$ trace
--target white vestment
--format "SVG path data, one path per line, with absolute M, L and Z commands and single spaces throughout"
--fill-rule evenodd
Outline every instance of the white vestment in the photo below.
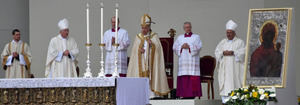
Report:
M 118 37 L 117 41 L 119 42 L 114 42 L 119 44 L 118 49 L 118 73 L 125 74 L 127 73 L 127 48 L 128 48 L 130 44 L 130 40 L 128 36 L 128 32 L 124 29 L 120 28 L 118 32 Z M 115 46 L 112 45 L 112 37 L 115 37 L 115 32 L 112 32 L 111 28 L 110 30 L 107 30 L 104 35 L 104 40 L 106 53 L 105 66 L 105 73 L 108 74 L 112 74 L 115 66 L 115 58 L 114 60 L 115 54 Z
M 244 58 L 245 50 L 244 41 L 236 37 L 235 36 L 233 40 L 223 39 L 217 46 L 215 52 L 216 59 L 217 61 L 217 65 L 216 69 L 219 73 L 218 75 L 219 83 L 219 87 L 220 95 L 223 96 L 228 96 L 228 95 L 232 90 L 243 87 L 242 86 L 244 73 L 243 65 L 244 63 Z M 225 56 L 224 57 L 223 52 L 227 50 L 230 51 L 234 51 L 234 56 Z
M 30 73 L 31 57 L 31 52 L 29 47 L 27 43 L 22 42 L 21 40 L 17 42 L 13 40 L 13 41 L 5 45 L 4 49 L 1 55 L 2 61 L 2 65 L 3 67 L 6 66 L 6 78 L 28 78 Z M 18 60 L 17 58 L 13 58 L 13 52 L 17 52 L 19 55 Z
M 184 35 L 179 35 L 173 46 L 173 50 L 179 58 L 179 63 L 178 76 L 188 75 L 199 76 L 200 76 L 200 62 L 199 53 L 201 49 L 202 45 L 202 43 L 200 39 L 200 36 L 196 34 L 192 34 L 192 36 L 190 37 L 184 37 Z M 186 43 L 189 45 L 190 49 L 183 49 L 181 48 L 184 43 Z
M 70 37 L 66 38 L 64 38 L 60 35 L 57 36 L 52 38 L 49 44 L 47 57 L 46 64 L 45 76 L 49 78 L 69 77 L 77 77 L 76 68 L 77 62 L 76 58 L 79 52 L 79 49 L 77 48 L 77 44 L 74 39 Z M 65 56 L 64 57 L 63 52 L 67 50 L 69 50 L 70 54 L 69 56 Z

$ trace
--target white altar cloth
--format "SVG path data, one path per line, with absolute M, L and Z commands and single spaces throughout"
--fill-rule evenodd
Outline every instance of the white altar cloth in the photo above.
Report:
M 110 87 L 115 86 L 115 78 L 59 78 L 55 79 L 51 78 L 35 78 L 33 79 L 0 79 L 0 88 L 47 88 L 66 87 Z

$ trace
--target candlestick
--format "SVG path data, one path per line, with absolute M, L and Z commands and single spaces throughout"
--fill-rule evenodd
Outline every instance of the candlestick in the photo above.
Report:
M 104 64 L 104 50 L 103 52 L 104 48 L 104 44 L 99 44 L 101 56 L 100 54 L 100 72 L 98 74 L 98 78 L 102 78 L 105 77 Z
M 116 20 L 115 25 L 115 46 L 114 44 L 115 48 L 115 58 L 114 56 L 115 60 L 114 58 L 115 62 L 115 66 L 114 71 L 112 75 L 112 77 L 119 77 L 118 68 L 118 44 L 119 46 L 118 41 L 118 9 L 119 5 L 120 4 L 116 3 L 115 16 L 115 22 Z
M 90 50 L 90 47 L 93 45 L 88 43 L 86 44 L 87 52 L 87 62 L 86 60 L 87 65 L 86 72 L 84 74 L 84 78 L 91 78 L 92 76 L 91 70 L 90 67 L 90 63 L 91 63 L 89 58 L 90 58 L 89 54 Z
M 100 3 L 101 9 L 101 20 L 100 18 L 101 24 L 100 30 L 101 29 L 100 35 L 101 33 L 100 37 L 101 35 L 101 40 L 99 45 L 100 49 L 100 54 L 101 52 L 100 59 L 100 72 L 98 74 L 98 78 L 101 78 L 105 77 L 104 64 L 104 50 L 103 52 L 105 44 L 103 42 L 104 37 L 103 34 L 103 2 Z
M 89 54 L 91 45 L 93 44 L 90 43 L 89 36 L 89 5 L 87 2 L 86 6 L 87 6 L 86 10 L 86 14 L 87 28 L 87 41 L 86 45 L 87 51 L 87 62 L 86 60 L 87 65 L 86 72 L 84 74 L 84 78 L 91 78 L 92 76 L 92 75 L 90 67 L 90 63 L 91 63 L 89 58 L 90 58 Z

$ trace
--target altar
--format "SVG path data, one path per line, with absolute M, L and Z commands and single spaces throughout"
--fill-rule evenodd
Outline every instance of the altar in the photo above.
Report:
M 149 103 L 148 97 L 149 91 L 149 83 L 147 78 L 59 78 L 55 79 L 45 78 L 36 78 L 34 79 L 0 79 L 0 105 L 56 105 L 141 105 Z M 136 104 L 132 104 L 133 101 Z

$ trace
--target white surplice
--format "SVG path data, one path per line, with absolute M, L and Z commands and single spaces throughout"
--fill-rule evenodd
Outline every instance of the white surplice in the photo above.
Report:
M 119 44 L 118 49 L 118 73 L 125 74 L 127 73 L 127 48 L 128 48 L 130 44 L 130 40 L 128 36 L 128 32 L 124 29 L 120 28 L 118 31 L 118 36 L 117 43 Z M 112 45 L 112 37 L 115 37 L 115 32 L 112 31 L 112 29 L 108 30 L 107 30 L 104 35 L 104 40 L 106 53 L 105 64 L 105 73 L 108 74 L 112 74 L 115 66 L 115 58 L 114 60 L 115 54 L 115 50 L 116 52 L 115 46 Z
M 201 38 L 200 40 L 200 35 L 194 34 L 193 33 L 191 37 L 186 37 L 183 35 L 178 36 L 178 37 L 173 46 L 173 52 L 174 50 L 177 56 L 178 54 L 179 59 L 179 63 L 178 76 L 188 75 L 199 76 L 200 76 L 200 62 L 199 53 L 201 49 L 202 45 Z M 187 43 L 190 47 L 190 49 L 181 49 L 181 48 L 184 43 Z
M 219 83 L 219 87 L 220 95 L 223 96 L 228 96 L 228 95 L 232 90 L 243 87 L 242 86 L 244 73 L 244 71 L 243 67 L 244 61 L 245 48 L 244 41 L 236 37 L 235 36 L 233 40 L 223 39 L 217 46 L 215 52 L 216 59 L 217 61 L 217 65 L 216 69 L 219 73 L 218 75 Z M 225 56 L 224 57 L 223 52 L 227 50 L 230 51 L 234 51 L 234 56 Z
M 28 78 L 30 73 L 31 57 L 31 52 L 28 44 L 20 40 L 17 42 L 13 40 L 9 43 L 5 45 L 4 49 L 1 55 L 2 61 L 2 66 L 6 66 L 6 78 Z M 17 52 L 19 54 L 19 58 L 18 60 L 12 56 L 13 52 Z
M 71 77 L 77 77 L 76 69 L 77 61 L 76 59 L 79 52 L 76 41 L 72 38 L 71 37 L 65 38 L 63 38 L 60 34 L 57 36 L 52 38 L 49 45 L 48 50 L 46 65 L 45 76 L 49 78 Z M 67 50 L 69 50 L 70 54 L 70 56 L 63 56 L 63 52 Z

